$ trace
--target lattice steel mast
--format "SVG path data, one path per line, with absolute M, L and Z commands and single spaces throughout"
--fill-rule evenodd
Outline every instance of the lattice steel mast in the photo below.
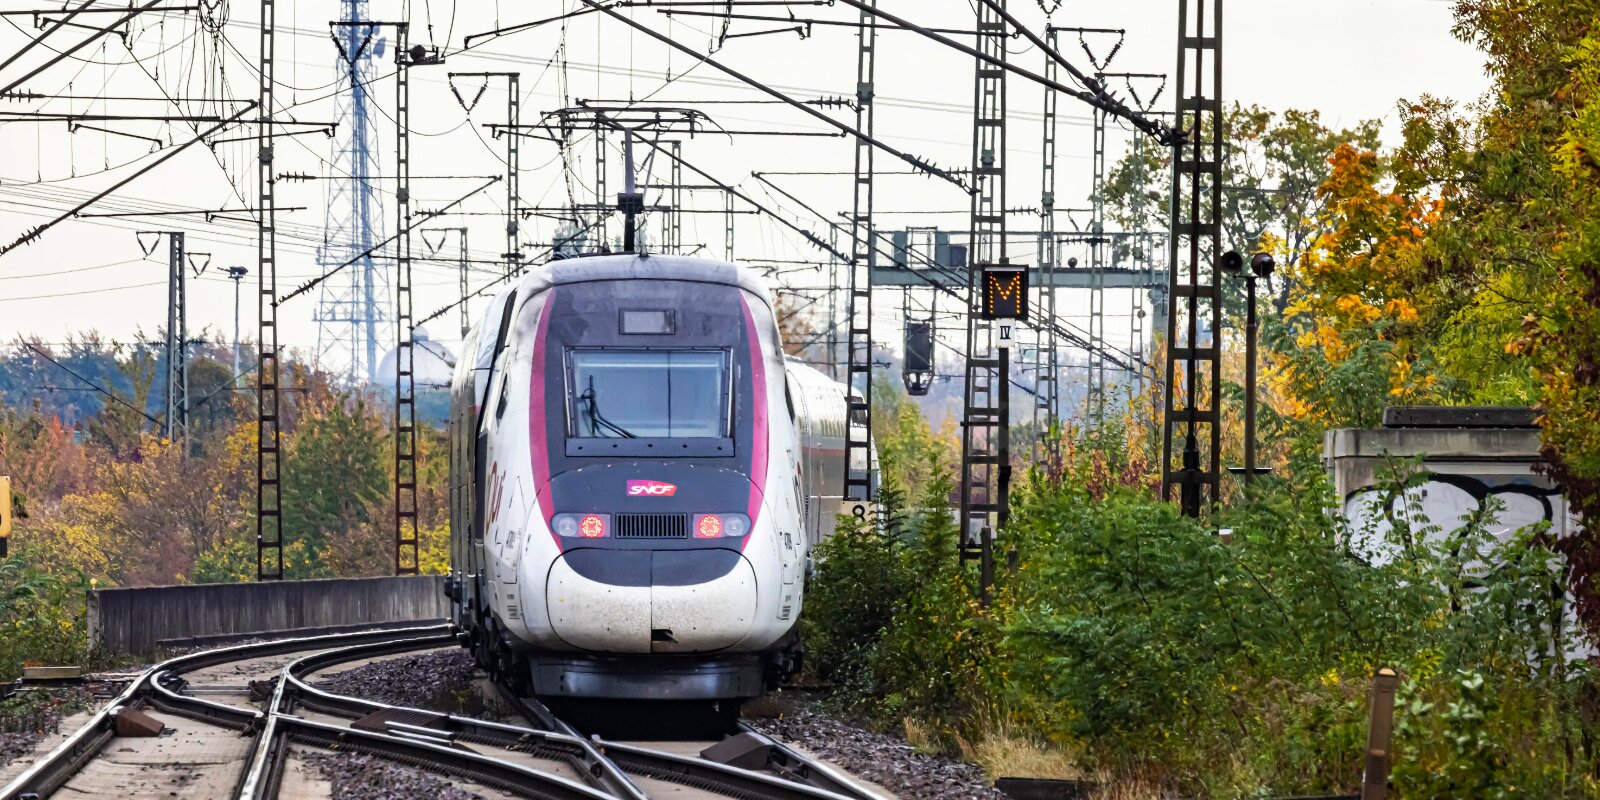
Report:
M 1007 409 L 1009 399 L 1008 350 L 996 347 L 992 325 L 982 318 L 979 285 L 984 267 L 1005 264 L 1006 71 L 1002 66 L 1007 56 L 1003 2 L 979 4 L 977 11 L 978 58 L 975 73 L 972 175 L 975 190 L 972 196 L 968 275 L 969 299 L 962 426 L 962 456 L 960 492 L 961 558 L 979 562 L 981 588 L 986 600 L 994 575 L 993 548 L 996 532 L 1005 526 L 1008 515 L 1009 452 Z
M 395 241 L 396 264 L 395 301 L 396 344 L 394 501 L 395 505 L 395 574 L 400 575 L 419 573 L 417 487 L 417 443 L 415 414 L 413 281 L 411 251 L 409 116 L 409 74 L 412 58 L 406 47 L 408 23 L 394 23 L 396 42 L 396 204 L 395 219 L 397 237 Z
M 330 195 L 325 217 L 324 240 L 317 250 L 317 262 L 324 272 L 348 263 L 339 279 L 322 282 L 315 319 L 318 323 L 317 360 L 322 368 L 341 373 L 349 385 L 382 379 L 378 373 L 390 285 L 387 272 L 373 255 L 374 246 L 383 240 L 383 203 L 378 183 L 377 134 L 373 125 L 375 102 L 370 91 L 376 61 L 383 53 L 378 25 L 368 24 L 368 0 L 341 0 L 342 21 L 332 28 L 340 59 L 337 130 Z
M 665 222 L 662 249 L 664 253 L 679 255 L 683 246 L 682 233 L 683 204 L 684 200 L 681 152 L 681 141 L 674 140 L 668 142 L 672 155 L 669 171 L 670 184 L 668 194 L 670 207 L 667 212 L 667 217 Z
M 259 353 L 257 407 L 257 580 L 280 580 L 284 577 L 282 556 L 283 538 L 281 491 L 281 449 L 278 334 L 277 327 L 276 210 L 273 172 L 275 92 L 275 0 L 261 0 L 260 45 L 258 69 L 259 82 L 257 118 L 260 141 L 258 152 L 258 349 Z
M 854 140 L 853 201 L 851 217 L 851 260 L 846 315 L 847 339 L 847 360 L 845 380 L 849 390 L 844 497 L 845 503 L 870 501 L 872 493 L 871 412 L 872 388 L 872 307 L 871 270 L 875 260 L 873 216 L 875 151 L 868 140 L 873 136 L 877 18 L 864 9 L 860 15 L 856 120 L 856 129 L 863 134 Z M 875 9 L 878 0 L 869 0 L 869 5 Z
M 1039 267 L 1042 279 L 1039 289 L 1042 315 L 1053 324 L 1036 326 L 1038 333 L 1038 347 L 1035 352 L 1034 421 L 1040 432 L 1041 454 L 1053 470 L 1059 465 L 1060 441 L 1056 434 L 1059 384 L 1057 378 L 1058 344 L 1053 325 L 1056 312 L 1055 271 L 1060 255 L 1056 237 L 1055 198 L 1057 164 L 1058 94 L 1051 86 L 1043 86 L 1043 116 L 1040 226 L 1038 235 Z M 1058 81 L 1059 65 L 1046 54 L 1043 75 L 1048 81 Z M 1047 26 L 1046 38 L 1052 50 L 1057 49 L 1057 30 Z
M 1143 136 L 1134 136 L 1131 146 L 1131 162 L 1137 166 L 1132 175 L 1131 195 L 1134 201 L 1130 210 L 1132 253 L 1135 268 L 1141 271 L 1147 286 L 1151 286 L 1153 292 L 1165 293 L 1165 285 L 1156 290 L 1153 286 L 1156 264 L 1155 248 L 1156 234 L 1150 230 L 1150 219 L 1145 198 L 1148 188 L 1146 172 L 1143 168 L 1146 144 Z M 1143 114 L 1150 114 L 1166 87 L 1166 76 L 1161 74 L 1122 73 L 1118 76 L 1125 80 L 1136 107 Z M 1130 294 L 1130 354 L 1138 363 L 1145 360 L 1147 335 L 1145 321 L 1144 294 L 1135 288 Z M 1135 370 L 1132 392 L 1135 397 L 1145 394 L 1150 376 L 1142 366 Z M 1157 88 L 1147 97 L 1140 95 L 1133 84 L 1137 80 L 1159 81 Z M 1159 305 L 1163 300 L 1152 298 L 1152 305 Z M 1158 323 L 1164 325 L 1166 319 L 1158 316 Z
M 1165 366 L 1162 488 L 1165 498 L 1177 487 L 1183 514 L 1198 517 L 1203 506 L 1218 502 L 1220 489 L 1220 353 L 1221 293 L 1216 259 L 1221 255 L 1221 190 L 1220 169 L 1225 132 L 1222 116 L 1222 0 L 1180 0 L 1177 85 L 1174 124 L 1189 137 L 1173 149 L 1169 295 L 1175 306 L 1168 318 Z M 1173 458 L 1181 453 L 1181 461 L 1175 466 Z
M 185 233 L 167 230 L 169 271 L 168 280 L 168 310 L 166 330 L 167 360 L 165 373 L 166 381 L 166 394 L 165 438 L 182 448 L 186 456 L 188 448 L 188 415 L 187 322 L 187 283 L 185 269 Z
M 1105 285 L 1106 253 L 1104 188 L 1105 176 L 1107 115 L 1103 109 L 1095 108 L 1092 115 L 1092 153 L 1091 210 L 1089 229 L 1089 296 L 1088 333 L 1091 342 L 1103 345 L 1106 341 L 1105 310 Z M 1087 418 L 1096 429 L 1104 425 L 1107 401 L 1107 377 L 1104 360 L 1091 358 L 1087 366 Z

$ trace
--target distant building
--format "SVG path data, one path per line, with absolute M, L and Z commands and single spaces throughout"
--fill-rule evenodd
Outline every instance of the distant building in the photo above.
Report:
M 415 330 L 413 342 L 413 380 L 415 389 L 434 388 L 446 388 L 450 385 L 455 369 L 456 357 L 447 347 L 431 338 L 423 328 Z M 374 376 L 374 383 L 392 390 L 395 386 L 396 374 L 396 351 L 392 347 L 383 357 Z

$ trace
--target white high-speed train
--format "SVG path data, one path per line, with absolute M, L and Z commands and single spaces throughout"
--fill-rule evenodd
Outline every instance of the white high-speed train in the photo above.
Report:
M 498 295 L 467 338 L 452 386 L 452 572 L 447 589 L 466 644 L 494 676 L 545 698 L 738 701 L 757 696 L 799 668 L 798 628 L 812 547 L 830 534 L 841 505 L 847 420 L 846 387 L 784 355 L 770 300 L 758 274 L 741 265 L 704 259 L 626 254 L 558 260 L 535 269 Z

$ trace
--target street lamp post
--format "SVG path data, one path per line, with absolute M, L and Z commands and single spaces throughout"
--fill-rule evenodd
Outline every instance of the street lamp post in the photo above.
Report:
M 1244 466 L 1242 472 L 1246 484 L 1251 483 L 1256 475 L 1268 471 L 1256 467 L 1257 350 L 1258 328 L 1256 281 L 1270 277 L 1275 268 L 1275 261 L 1269 253 L 1259 252 L 1251 257 L 1249 273 L 1244 271 L 1243 259 L 1235 252 L 1231 252 L 1222 257 L 1222 270 L 1245 280 L 1247 287 L 1245 398 Z
M 227 276 L 235 282 L 235 304 L 232 372 L 235 384 L 241 379 L 240 369 L 240 287 L 242 279 L 248 274 L 248 270 L 241 266 L 232 266 L 227 268 Z

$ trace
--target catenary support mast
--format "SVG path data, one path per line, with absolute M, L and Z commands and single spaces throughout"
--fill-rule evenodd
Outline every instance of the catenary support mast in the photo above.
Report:
M 877 32 L 877 18 L 863 10 L 860 15 L 856 129 L 866 137 L 854 139 L 853 203 L 851 217 L 851 258 L 846 316 L 847 338 L 846 384 L 849 390 L 844 497 L 847 506 L 859 503 L 863 513 L 872 496 L 871 410 L 872 390 L 872 304 L 871 273 L 876 251 L 873 241 L 874 149 L 866 140 L 873 136 Z M 876 9 L 876 0 L 869 0 L 871 6 Z
M 1057 426 L 1058 400 L 1058 344 L 1053 325 L 1056 311 L 1055 271 L 1059 258 L 1059 244 L 1055 235 L 1056 220 L 1055 209 L 1059 96 L 1052 87 L 1043 86 L 1043 118 L 1040 223 L 1038 246 L 1042 284 L 1039 288 L 1042 315 L 1052 324 L 1035 326 L 1039 330 L 1035 362 L 1034 406 L 1036 428 L 1040 431 L 1041 454 L 1053 470 L 1059 466 L 1060 438 L 1054 432 Z M 1050 81 L 1058 80 L 1059 64 L 1046 55 L 1043 76 Z M 1046 39 L 1052 49 L 1057 49 L 1057 30 L 1047 27 Z
M 968 317 L 962 425 L 962 458 L 959 493 L 962 561 L 978 561 L 982 594 L 986 601 L 994 576 L 993 548 L 996 534 L 1007 522 L 1009 470 L 1007 403 L 1009 383 L 1007 349 L 996 347 L 993 325 L 983 319 L 979 286 L 984 267 L 1005 264 L 1006 71 L 1001 65 L 1007 57 L 1003 3 L 978 5 L 977 13 L 978 48 L 981 54 L 976 63 L 972 167 L 975 192 L 972 196 L 968 275 Z
M 186 456 L 188 449 L 188 409 L 187 330 L 187 283 L 185 269 L 185 233 L 170 231 L 165 233 L 168 243 L 169 268 L 168 283 L 168 310 L 166 332 L 167 353 L 166 378 L 166 439 L 181 448 Z
M 275 96 L 275 0 L 261 0 L 258 113 L 258 134 L 261 138 L 258 150 L 258 350 L 259 354 L 257 408 L 257 580 L 281 580 L 283 576 L 283 536 L 281 494 L 281 446 L 278 335 L 277 327 L 276 206 L 273 170 Z
M 1221 165 L 1225 132 L 1222 111 L 1222 0 L 1180 0 L 1175 128 L 1187 133 L 1186 140 L 1176 145 L 1173 152 L 1171 229 L 1169 239 L 1169 296 L 1174 308 L 1168 317 L 1165 361 L 1162 480 L 1163 496 L 1170 498 L 1176 488 L 1184 515 L 1198 516 L 1204 506 L 1217 503 L 1220 489 L 1220 353 L 1221 293 L 1217 260 L 1221 253 Z
M 411 56 L 406 47 L 408 23 L 394 23 L 397 44 L 396 73 L 396 251 L 395 309 L 396 330 L 395 389 L 394 545 L 395 549 L 395 575 L 418 574 L 417 441 L 415 416 L 413 283 L 411 249 L 411 221 L 409 123 L 409 75 Z

